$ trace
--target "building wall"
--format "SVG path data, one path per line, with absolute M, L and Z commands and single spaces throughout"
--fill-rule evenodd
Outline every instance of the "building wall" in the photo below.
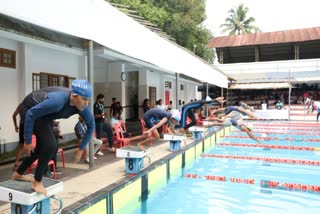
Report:
M 87 69 L 86 56 L 79 53 L 71 53 L 67 50 L 60 50 L 58 46 L 51 44 L 47 47 L 41 42 L 36 41 L 32 42 L 17 41 L 0 36 L 0 47 L 16 51 L 16 69 L 0 67 L 0 72 L 1 76 L 0 81 L 0 96 L 3 102 L 0 106 L 0 125 L 2 129 L 0 131 L 0 138 L 6 140 L 6 152 L 15 149 L 18 141 L 18 135 L 14 130 L 14 126 L 12 120 L 12 115 L 14 111 L 23 98 L 32 91 L 32 73 L 38 73 L 42 72 L 66 75 L 77 78 L 87 78 Z M 115 97 L 120 101 L 123 106 L 132 105 L 132 97 L 137 91 L 139 107 L 141 106 L 144 99 L 149 97 L 149 87 L 156 87 L 157 91 L 157 99 L 161 99 L 165 100 L 165 81 L 169 81 L 173 84 L 170 90 L 170 99 L 175 105 L 175 76 L 156 71 L 153 71 L 123 62 L 112 62 L 100 57 L 94 57 L 94 97 L 99 93 L 105 94 L 105 106 L 111 106 L 111 97 Z M 73 129 L 79 117 L 75 115 L 68 119 L 61 119 L 60 124 L 62 133 L 65 137 L 65 141 L 75 138 Z M 179 92 L 179 98 L 186 101 L 197 97 L 196 86 L 197 84 L 180 79 L 179 90 L 180 90 L 180 84 L 184 84 L 184 91 Z M 124 110 L 123 118 L 130 118 L 134 115 L 131 107 Z M 122 71 L 126 72 L 126 81 L 121 81 L 121 75 Z M 142 108 L 139 108 L 139 116 L 142 117 Z
M 6 140 L 6 142 L 10 142 L 16 140 L 17 140 L 17 135 L 14 130 L 14 126 L 12 120 L 12 115 L 17 106 L 19 102 L 19 84 L 18 80 L 21 78 L 19 72 L 19 67 L 18 63 L 16 69 L 0 67 L 0 72 L 1 76 L 0 81 L 0 88 L 1 86 L 0 95 L 1 100 L 0 111 L 0 124 L 1 128 L 0 133 L 0 138 Z M 0 48 L 10 49 L 16 51 L 16 62 L 20 61 L 20 56 L 18 51 L 19 47 L 19 43 L 10 39 L 0 37 Z
M 1 116 L 0 117 L 0 125 L 2 128 L 0 131 L 0 138 L 5 139 L 8 144 L 18 142 L 18 135 L 14 130 L 14 126 L 12 120 L 12 115 L 14 111 L 23 98 L 32 91 L 32 73 L 38 73 L 42 72 L 67 75 L 74 77 L 84 77 L 85 72 L 85 68 L 83 65 L 83 57 L 31 44 L 24 43 L 1 37 L 0 38 L 0 47 L 16 51 L 16 69 L 0 67 L 0 75 L 1 73 L 0 83 L 2 90 L 0 90 L 0 98 L 5 101 L 0 107 Z M 73 133 L 73 128 L 77 120 L 77 116 L 73 116 L 70 120 L 61 120 L 61 128 L 62 134 Z M 7 150 L 13 149 L 16 146 L 8 145 Z
M 32 73 L 38 73 L 42 72 L 58 74 L 67 75 L 72 77 L 81 78 L 85 78 L 85 69 L 82 65 L 83 58 L 79 56 L 55 50 L 37 46 L 36 45 L 26 44 L 26 63 L 27 67 L 26 72 L 27 81 L 26 79 L 27 90 L 27 94 L 32 91 Z M 73 128 L 76 122 L 78 121 L 77 116 L 72 116 L 71 119 L 65 120 L 61 120 L 60 124 L 61 128 L 62 134 L 73 133 Z

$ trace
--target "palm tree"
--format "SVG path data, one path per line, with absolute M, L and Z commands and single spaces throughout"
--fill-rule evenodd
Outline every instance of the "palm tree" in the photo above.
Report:
M 229 15 L 230 16 L 225 19 L 225 24 L 223 24 L 219 27 L 225 27 L 222 32 L 224 33 L 230 30 L 229 35 L 235 35 L 246 34 L 260 31 L 260 29 L 252 24 L 255 20 L 256 19 L 252 17 L 246 18 L 247 14 L 249 10 L 248 7 L 245 7 L 244 4 L 241 4 L 237 7 L 235 7 L 228 11 Z

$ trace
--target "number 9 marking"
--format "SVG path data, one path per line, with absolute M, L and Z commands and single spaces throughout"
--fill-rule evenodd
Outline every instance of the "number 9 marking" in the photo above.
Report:
M 9 201 L 12 201 L 13 200 L 13 196 L 11 192 L 9 194 Z

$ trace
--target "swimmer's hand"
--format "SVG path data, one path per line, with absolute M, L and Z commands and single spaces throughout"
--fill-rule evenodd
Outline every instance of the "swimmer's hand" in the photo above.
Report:
M 32 144 L 28 144 L 24 143 L 24 150 L 27 154 L 29 157 L 34 150 L 34 148 Z

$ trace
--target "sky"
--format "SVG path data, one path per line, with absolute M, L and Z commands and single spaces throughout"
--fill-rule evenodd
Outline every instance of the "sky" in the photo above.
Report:
M 210 29 L 214 36 L 220 36 L 227 35 L 227 33 L 222 33 L 222 28 L 218 27 L 224 23 L 225 18 L 228 17 L 228 11 L 233 7 L 242 3 L 249 8 L 248 17 L 254 17 L 256 20 L 255 25 L 260 28 L 264 32 L 269 32 L 303 28 L 314 27 L 320 27 L 320 0 L 255 0 L 206 0 L 206 10 L 207 20 L 205 20 L 204 25 L 209 29 Z

